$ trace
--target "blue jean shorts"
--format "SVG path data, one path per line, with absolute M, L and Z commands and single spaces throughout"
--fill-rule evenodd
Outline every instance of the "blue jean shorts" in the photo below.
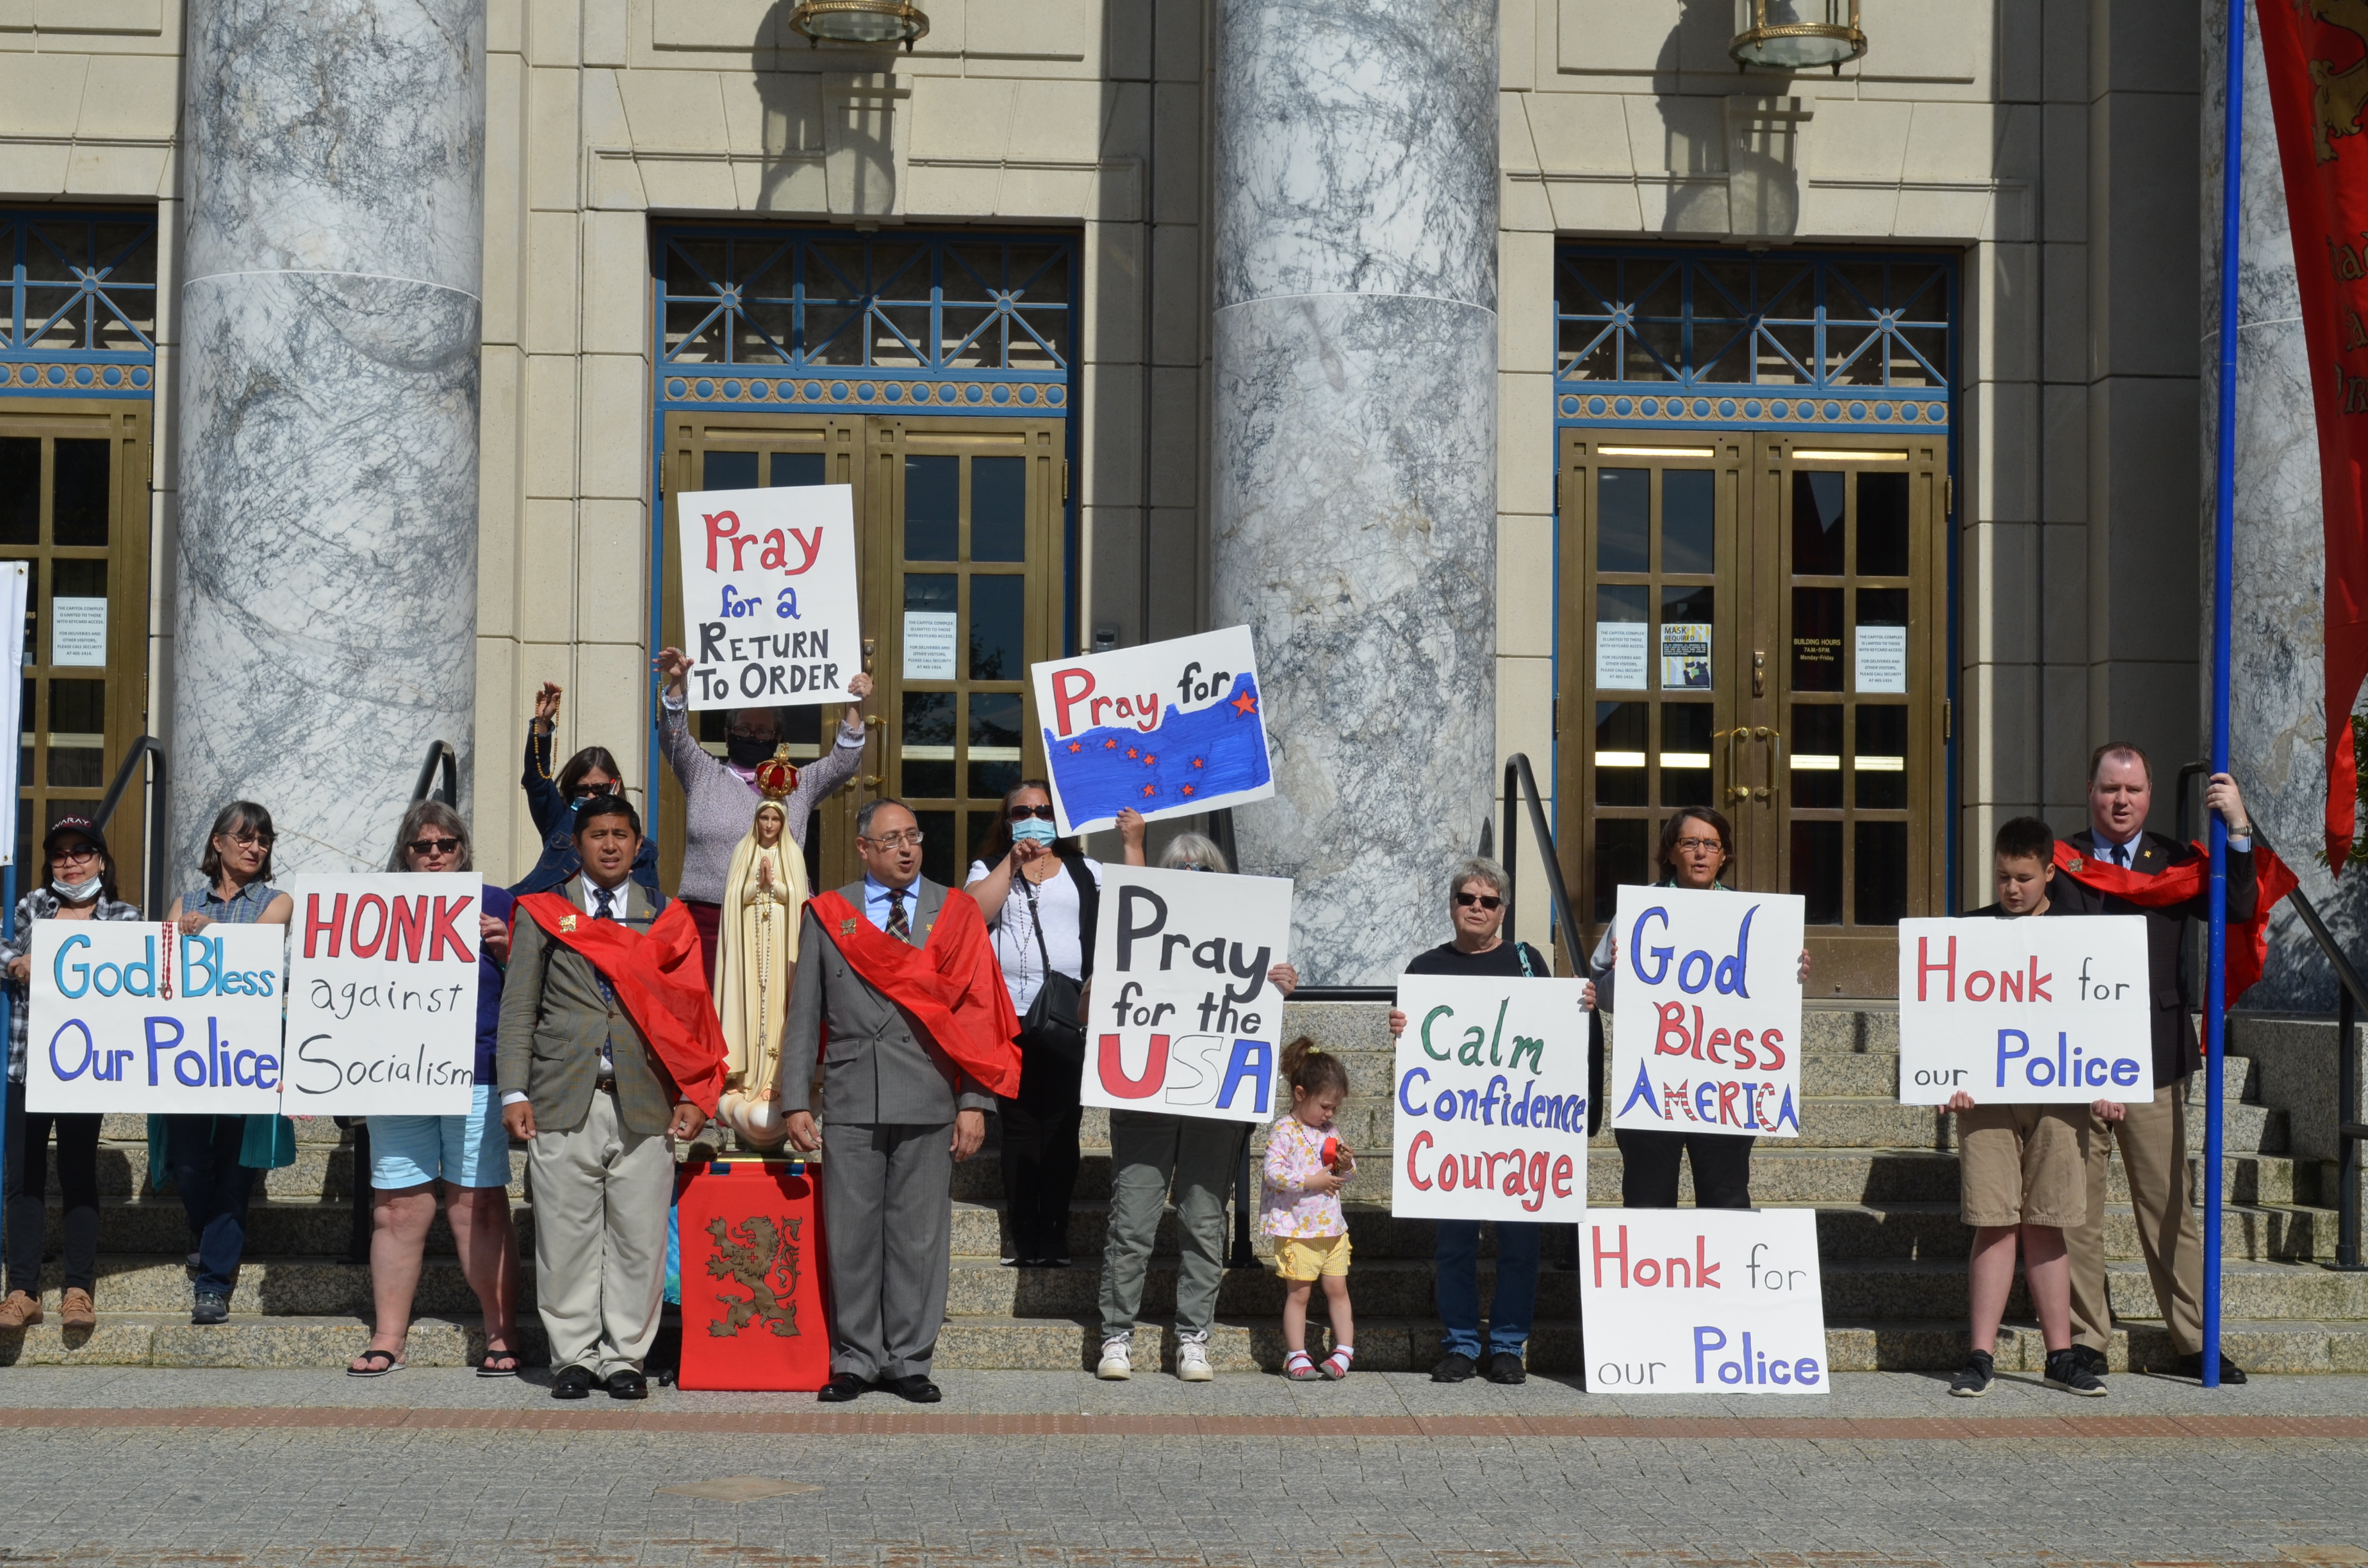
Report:
M 473 1087 L 471 1112 L 464 1116 L 373 1116 L 367 1118 L 371 1156 L 371 1183 L 380 1191 L 420 1187 L 438 1179 L 460 1188 L 507 1187 L 511 1177 L 509 1141 L 493 1085 L 478 1085 Z

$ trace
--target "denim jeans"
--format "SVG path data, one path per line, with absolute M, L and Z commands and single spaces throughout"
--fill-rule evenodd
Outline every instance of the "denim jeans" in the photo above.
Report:
M 240 1163 L 246 1119 L 241 1115 L 176 1115 L 165 1117 L 167 1157 L 197 1244 L 199 1265 L 194 1289 L 198 1294 L 229 1295 L 234 1287 L 242 1257 L 251 1194 L 256 1172 Z
M 1543 1226 L 1530 1222 L 1497 1221 L 1497 1280 L 1489 1310 L 1487 1352 L 1522 1353 L 1533 1321 Z M 1442 1349 L 1479 1360 L 1482 1355 L 1477 1280 L 1477 1257 L 1481 1221 L 1473 1221 L 1438 1220 L 1435 1260 L 1437 1305 L 1443 1326 Z

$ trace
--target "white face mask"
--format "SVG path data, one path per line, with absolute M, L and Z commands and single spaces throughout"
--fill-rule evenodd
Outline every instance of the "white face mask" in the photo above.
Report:
M 95 898 L 101 891 L 102 878 L 96 874 L 82 882 L 68 884 L 53 880 L 51 885 L 53 892 L 63 901 L 74 903 L 80 903 Z

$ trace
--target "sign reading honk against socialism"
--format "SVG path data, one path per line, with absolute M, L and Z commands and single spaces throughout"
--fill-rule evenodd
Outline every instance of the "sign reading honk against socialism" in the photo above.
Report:
M 1615 1016 L 1611 1071 L 1604 1087 L 1615 1128 L 1799 1137 L 1799 1065 L 1802 1001 L 1798 965 L 1803 947 L 1804 901 L 1800 896 L 1622 885 L 1617 897 Z
M 1944 1105 L 1960 1090 L 1980 1104 L 2145 1102 L 2154 1099 L 2148 955 L 2142 915 L 1902 920 L 1899 933 L 1900 1102 L 1914 1105 Z
M 289 988 L 286 1112 L 294 1115 L 463 1115 L 470 1110 L 474 1084 L 483 879 L 475 873 L 295 876 L 288 887 L 295 904 Z
M 676 498 L 685 649 L 692 663 L 687 684 L 688 708 L 694 710 L 835 703 L 848 699 L 848 683 L 862 667 L 851 488 L 845 484 L 684 493 Z
M 180 934 L 169 924 L 51 920 L 37 921 L 32 931 L 27 1062 L 27 1108 L 43 1113 L 269 1114 L 281 1108 L 281 970 L 286 927 L 217 923 L 196 934 Z

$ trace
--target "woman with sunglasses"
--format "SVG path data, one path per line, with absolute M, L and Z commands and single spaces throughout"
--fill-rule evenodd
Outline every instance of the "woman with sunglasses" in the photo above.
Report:
M 1614 1138 L 1622 1158 L 1622 1201 L 1625 1208 L 1676 1208 L 1683 1162 L 1691 1160 L 1697 1208 L 1750 1209 L 1749 1162 L 1756 1137 L 1707 1132 L 1692 1133 L 1645 1129 L 1614 1129 Z M 1654 858 L 1664 872 L 1659 886 L 1726 892 L 1719 877 L 1731 858 L 1731 827 L 1725 816 L 1713 808 L 1683 809 L 1664 822 Z M 1613 1010 L 1618 949 L 1616 933 L 1608 926 L 1589 960 L 1586 1004 L 1608 1015 Z M 1804 950 L 1799 957 L 1799 978 L 1806 980 L 1810 956 Z
M 1031 1019 L 1051 975 L 1080 987 L 1090 976 L 1102 867 L 1083 853 L 1076 838 L 1057 838 L 1049 782 L 1030 778 L 1010 789 L 965 882 L 985 918 L 1014 1008 L 1024 1021 Z M 1075 1032 L 1024 1024 L 1021 1035 L 1022 1077 L 1018 1096 L 998 1096 L 1001 1172 L 1008 1221 L 1004 1264 L 1024 1267 L 1066 1267 L 1070 1262 L 1067 1230 L 1080 1158 L 1082 1045 Z M 1055 994 L 1068 996 L 1068 985 L 1056 985 Z
M 527 738 L 522 784 L 541 847 L 540 858 L 529 874 L 508 891 L 513 896 L 557 889 L 581 869 L 574 840 L 575 813 L 586 800 L 621 790 L 621 770 L 609 749 L 595 744 L 579 749 L 553 777 L 551 767 L 557 718 L 564 690 L 557 683 L 544 682 L 538 692 Z M 655 837 L 646 836 L 629 875 L 655 895 L 659 890 Z
M 279 1116 L 176 1115 L 151 1119 L 151 1185 L 161 1185 L 157 1149 L 180 1192 L 193 1241 L 193 1325 L 225 1323 L 241 1260 L 256 1172 L 292 1165 L 295 1155 L 292 1123 Z M 268 809 L 241 800 L 223 806 L 213 822 L 199 869 L 205 881 L 180 894 L 165 916 L 185 935 L 218 924 L 288 926 L 292 916 L 292 898 L 270 884 L 275 832 Z
M 1430 1374 L 1435 1382 L 1462 1382 L 1478 1374 L 1500 1385 L 1525 1382 L 1524 1353 L 1533 1318 L 1543 1227 L 1531 1222 L 1497 1221 L 1497 1276 L 1488 1315 L 1484 1368 L 1477 1285 L 1479 1221 L 1436 1221 L 1435 1295 L 1443 1331 L 1442 1355 Z M 1446 886 L 1453 936 L 1449 942 L 1413 957 L 1405 972 L 1487 978 L 1552 977 L 1554 969 L 1531 945 L 1505 939 L 1502 929 L 1510 878 L 1494 859 L 1474 857 L 1461 861 L 1451 870 Z M 1406 1014 L 1394 1007 L 1388 1017 L 1389 1031 L 1395 1040 L 1406 1028 Z
M 510 948 L 511 894 L 487 885 L 479 918 L 476 1054 L 472 1108 L 465 1116 L 369 1116 L 372 1226 L 369 1251 L 376 1321 L 369 1346 L 347 1366 L 350 1377 L 375 1378 L 404 1369 L 408 1328 L 428 1232 L 438 1210 L 438 1183 L 462 1273 L 480 1302 L 485 1342 L 479 1377 L 516 1376 L 519 1363 L 515 1319 L 520 1266 L 507 1188 L 512 1174 L 509 1143 L 495 1088 L 495 1050 L 505 969 Z M 469 830 L 456 811 L 441 801 L 414 802 L 401 823 L 389 869 L 412 873 L 465 872 L 473 869 Z
M 138 921 L 138 906 L 117 900 L 114 862 L 97 829 L 85 817 L 64 817 L 51 827 L 43 844 L 50 881 L 23 896 L 17 907 L 15 939 L 0 943 L 12 1005 L 6 1109 L 6 1207 L 7 1295 L 0 1302 L 0 1330 L 21 1329 L 42 1322 L 40 1278 L 45 1244 L 48 1145 L 54 1127 L 63 1210 L 62 1326 L 69 1335 L 85 1335 L 96 1326 L 94 1296 L 98 1232 L 97 1152 L 102 1119 L 99 1114 L 27 1113 L 25 1078 L 32 925 L 37 920 Z

